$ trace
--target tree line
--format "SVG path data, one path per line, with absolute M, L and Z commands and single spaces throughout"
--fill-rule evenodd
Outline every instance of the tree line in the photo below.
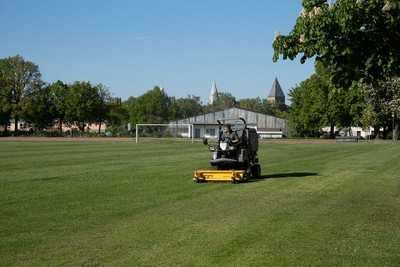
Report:
M 349 128 L 353 126 L 361 126 L 366 128 L 374 124 L 362 121 L 362 115 L 366 106 L 366 102 L 361 91 L 359 86 L 355 84 L 346 89 L 334 87 L 330 81 L 330 75 L 326 68 L 321 64 L 317 62 L 314 74 L 310 77 L 292 89 L 289 93 L 292 102 L 289 114 L 290 133 L 292 136 L 307 137 L 318 137 L 325 133 L 320 130 L 324 127 L 329 127 L 329 137 L 335 137 L 335 129 L 340 128 Z
M 218 99 L 211 105 L 203 104 L 198 96 L 190 96 L 179 98 L 170 96 L 161 88 L 157 86 L 138 97 L 129 97 L 126 101 L 113 97 L 109 89 L 100 83 L 95 85 L 85 81 L 76 81 L 72 83 L 66 83 L 59 81 L 49 83 L 43 82 L 39 66 L 17 55 L 12 57 L 0 59 L 0 124 L 3 130 L 2 136 L 11 134 L 9 130 L 10 122 L 14 123 L 13 134 L 18 134 L 20 120 L 28 124 L 32 132 L 49 132 L 63 134 L 63 126 L 75 128 L 82 134 L 89 124 L 96 124 L 100 135 L 102 125 L 106 125 L 109 132 L 114 135 L 129 135 L 127 124 L 133 126 L 138 123 L 166 123 L 175 120 L 232 107 L 238 107 L 281 117 L 287 116 L 287 107 L 274 105 L 262 98 L 237 99 L 229 93 L 220 93 Z
M 14 123 L 14 132 L 18 134 L 20 120 L 32 126 L 32 130 L 41 131 L 56 127 L 61 133 L 63 125 L 73 126 L 83 132 L 88 124 L 95 123 L 99 125 L 99 131 L 103 123 L 115 121 L 114 111 L 119 109 L 120 103 L 117 98 L 112 98 L 108 89 L 102 84 L 93 85 L 89 82 L 79 81 L 69 84 L 58 81 L 51 83 L 46 83 L 42 81 L 41 74 L 37 65 L 18 56 L 0 59 L 0 125 L 2 125 L 3 131 L 6 135 L 11 119 Z

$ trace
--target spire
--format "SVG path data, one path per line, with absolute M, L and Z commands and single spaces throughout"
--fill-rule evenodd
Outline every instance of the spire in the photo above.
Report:
M 285 104 L 285 95 L 277 78 L 278 77 L 276 77 L 272 85 L 271 91 L 270 92 L 267 98 L 268 100 L 268 101 L 280 104 Z
M 215 81 L 214 81 L 210 92 L 209 99 L 209 104 L 211 105 L 217 100 L 218 96 L 218 91 L 217 86 Z

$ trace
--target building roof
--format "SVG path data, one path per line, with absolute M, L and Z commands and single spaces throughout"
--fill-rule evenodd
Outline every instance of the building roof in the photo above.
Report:
M 285 95 L 277 78 L 276 77 L 273 83 L 272 87 L 268 96 L 268 97 L 281 98 L 285 98 Z
M 206 125 L 218 125 L 218 120 L 237 118 L 241 117 L 245 119 L 249 125 L 255 125 L 260 128 L 281 129 L 287 129 L 287 120 L 272 116 L 239 108 L 234 107 L 223 110 L 200 115 L 192 117 L 170 122 L 174 124 L 183 124 Z

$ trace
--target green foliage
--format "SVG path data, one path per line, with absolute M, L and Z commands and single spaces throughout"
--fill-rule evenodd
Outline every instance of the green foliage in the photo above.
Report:
M 327 1 L 303 0 L 303 9 L 292 30 L 287 36 L 277 35 L 273 44 L 274 50 L 274 62 L 280 58 L 294 60 L 296 56 L 301 55 L 301 62 L 304 63 L 307 59 L 315 57 L 317 61 L 323 62 L 332 73 L 333 83 L 348 86 L 355 80 L 363 79 L 370 82 L 378 79 L 400 75 L 400 55 L 397 50 L 400 42 L 400 2 L 396 0 L 338 0 L 328 6 Z
M 53 125 L 54 120 L 56 112 L 56 106 L 51 98 L 51 91 L 49 87 L 38 87 L 25 96 L 22 102 L 21 116 L 25 122 L 29 123 L 35 128 L 42 130 L 49 127 Z
M 361 88 L 358 83 L 354 82 L 349 89 L 345 90 L 343 102 L 340 120 L 339 121 L 339 125 L 344 127 L 357 126 L 362 126 L 361 117 L 364 110 L 367 104 L 364 94 Z
M 120 130 L 125 129 L 127 124 L 129 120 L 129 114 L 126 105 L 122 103 L 121 99 L 117 98 L 112 98 L 108 105 L 108 111 L 106 115 L 106 123 L 109 128 L 112 128 L 112 132 L 115 133 L 119 131 Z
M 4 127 L 5 131 L 7 131 L 7 129 L 9 122 L 11 118 L 11 112 L 12 108 L 11 103 L 11 91 L 9 85 L 9 80 L 6 75 L 4 71 L 4 65 L 5 61 L 4 59 L 0 59 L 0 125 Z
M 377 124 L 378 120 L 377 115 L 374 110 L 374 107 L 371 105 L 367 105 L 365 109 L 363 110 L 362 115 L 360 120 L 361 124 L 364 129 L 368 129 L 369 127 Z
M 251 110 L 257 112 L 264 113 L 264 112 L 266 109 L 265 103 L 268 103 L 264 101 L 259 97 L 255 98 L 240 99 L 238 102 L 238 107 L 244 109 Z
M 98 118 L 97 113 L 101 104 L 101 100 L 99 96 L 97 88 L 93 86 L 88 82 L 74 82 L 70 87 L 69 92 L 66 97 L 65 104 L 66 107 L 65 116 L 67 122 L 72 125 L 77 125 L 79 129 L 83 132 L 85 127 L 88 123 L 92 123 L 96 122 Z
M 192 96 L 187 96 L 189 97 L 174 99 L 176 98 L 171 98 L 171 102 L 172 102 L 170 109 L 170 118 L 173 119 L 179 119 L 186 118 L 198 115 L 202 113 L 203 113 L 203 107 L 200 101 L 200 97 Z
M 157 86 L 137 98 L 131 97 L 127 100 L 127 106 L 129 114 L 131 124 L 134 125 L 138 123 L 164 123 L 168 121 L 169 117 L 169 109 L 171 105 L 171 100 L 165 92 Z
M 370 110 L 366 110 L 367 113 L 373 113 L 376 118 L 373 125 L 376 128 L 384 128 L 384 138 L 389 133 L 387 132 L 393 128 L 392 123 L 392 116 L 395 115 L 395 122 L 397 126 L 399 124 L 400 108 L 400 78 L 390 78 L 385 80 L 373 83 L 360 83 L 360 86 L 365 94 L 367 98 L 369 105 Z
M 392 79 L 387 79 L 374 84 L 367 84 L 363 83 L 361 85 L 368 98 L 370 102 L 375 104 L 374 106 L 375 112 L 379 112 L 384 116 L 391 116 L 391 113 L 400 114 L 400 78 L 390 78 Z
M 66 103 L 67 96 L 69 92 L 69 88 L 67 84 L 66 84 L 61 81 L 56 81 L 48 86 L 49 92 L 50 101 L 53 103 L 54 107 L 53 113 L 54 119 L 58 121 L 58 123 L 59 131 L 62 132 L 62 127 L 64 120 L 65 122 L 66 112 L 67 108 Z
M 97 101 L 95 104 L 95 110 L 94 114 L 95 118 L 94 120 L 99 126 L 98 131 L 99 135 L 101 131 L 101 126 L 106 120 L 111 107 L 110 105 L 111 103 L 111 94 L 108 88 L 101 84 L 99 84 L 95 86 L 94 87 L 96 91 L 96 97 Z
M 312 85 L 310 85 L 311 81 L 307 80 L 303 82 L 289 93 L 292 103 L 290 110 L 289 116 L 290 136 L 313 136 L 318 135 L 320 129 L 323 125 L 324 120 L 323 115 L 324 110 L 323 99 L 325 98 L 322 91 L 318 87 L 316 91 Z
M 11 110 L 7 102 L 4 98 L 0 96 L 0 126 L 3 126 L 6 131 L 8 126 L 8 125 L 11 118 Z

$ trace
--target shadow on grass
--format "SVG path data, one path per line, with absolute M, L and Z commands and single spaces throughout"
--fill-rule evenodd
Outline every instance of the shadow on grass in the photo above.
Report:
M 249 182 L 255 182 L 262 181 L 266 179 L 270 179 L 289 178 L 300 178 L 305 177 L 314 176 L 318 175 L 318 173 L 312 172 L 293 172 L 289 173 L 278 173 L 274 174 L 262 175 L 260 177 L 249 180 Z

